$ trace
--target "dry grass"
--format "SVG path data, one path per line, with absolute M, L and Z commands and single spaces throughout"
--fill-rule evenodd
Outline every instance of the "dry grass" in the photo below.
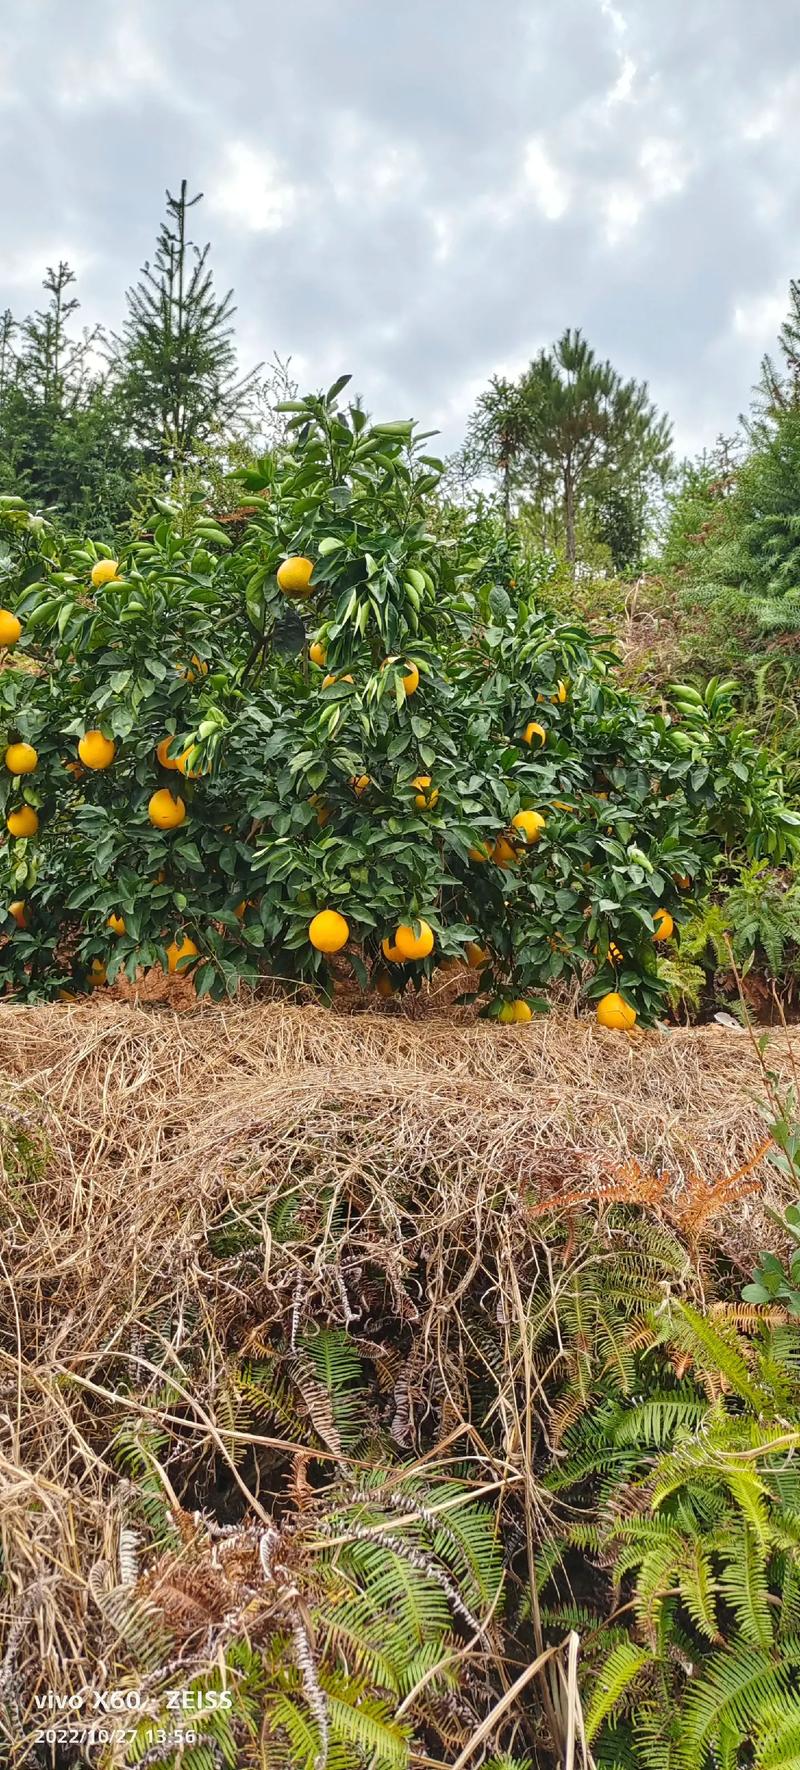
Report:
M 174 1015 L 110 1001 L 77 1007 L 5 1008 L 0 1015 L 0 1211 L 0 1535 L 5 1573 L 6 1658 L 0 1671 L 0 1693 L 17 1690 L 14 1727 L 20 1730 L 37 1687 L 76 1688 L 111 1649 L 93 1567 L 116 1564 L 128 1493 L 110 1446 L 119 1419 L 158 1420 L 169 1377 L 176 1445 L 157 1473 L 168 1495 L 193 1493 L 209 1506 L 208 1467 L 224 1474 L 231 1516 L 268 1519 L 269 1463 L 297 1452 L 268 1431 L 235 1433 L 222 1404 L 230 1355 L 267 1343 L 276 1323 L 292 1344 L 304 1321 L 418 1320 L 416 1363 L 398 1390 L 397 1349 L 383 1344 L 388 1383 L 404 1416 L 424 1406 L 432 1366 L 453 1374 L 453 1394 L 436 1402 L 439 1440 L 458 1427 L 459 1398 L 449 1336 L 463 1295 L 493 1245 L 495 1259 L 514 1263 L 544 1202 L 619 1195 L 645 1198 L 693 1230 L 716 1216 L 731 1250 L 748 1256 L 761 1216 L 764 1084 L 752 1041 L 723 1029 L 617 1036 L 563 1015 L 516 1030 L 444 1020 L 338 1016 L 317 1007 L 264 1006 Z M 258 1253 L 214 1252 L 220 1225 L 252 1203 Z M 292 1241 L 276 1246 L 267 1222 L 276 1201 L 294 1189 L 301 1200 Z M 792 1080 L 792 1043 L 782 1034 L 770 1041 L 769 1062 L 779 1089 Z M 421 1258 L 430 1276 L 424 1299 L 417 1280 Z

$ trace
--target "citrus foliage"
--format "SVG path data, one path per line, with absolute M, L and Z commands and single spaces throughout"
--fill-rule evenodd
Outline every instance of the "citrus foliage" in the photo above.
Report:
M 328 990 L 332 952 L 387 995 L 476 945 L 487 954 L 479 976 L 494 1016 L 595 958 L 590 996 L 618 992 L 648 1022 L 665 996 L 656 957 L 723 845 L 779 857 L 794 837 L 777 767 L 735 722 L 728 683 L 701 697 L 678 690 L 678 718 L 652 713 L 614 685 L 614 655 L 600 638 L 541 609 L 468 534 L 438 539 L 429 515 L 442 468 L 410 423 L 370 424 L 357 406 L 339 406 L 343 384 L 291 408 L 292 446 L 238 475 L 250 512 L 237 546 L 198 501 L 183 511 L 166 501 L 117 563 L 94 543 L 66 539 L 12 498 L 1 507 L 9 560 L 0 599 L 22 632 L 0 677 L 0 742 L 36 750 L 35 768 L 14 773 L 15 748 L 0 781 L 5 899 L 25 912 L 6 916 L 1 979 L 29 998 L 74 991 L 169 959 L 194 971 L 197 994 L 223 995 L 266 970 L 279 979 L 311 978 Z M 309 932 L 319 915 L 338 938 L 319 944 Z

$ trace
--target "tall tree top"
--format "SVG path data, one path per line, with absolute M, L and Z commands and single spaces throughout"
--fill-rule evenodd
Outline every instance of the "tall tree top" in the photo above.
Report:
M 128 314 L 117 348 L 117 359 L 137 433 L 155 456 L 170 464 L 188 459 L 204 441 L 240 419 L 253 391 L 257 369 L 239 378 L 232 323 L 235 312 L 232 290 L 218 298 L 209 264 L 209 243 L 200 248 L 187 236 L 188 213 L 202 201 L 201 191 L 189 199 L 187 181 L 182 180 L 178 196 L 166 191 L 167 216 L 160 226 L 154 260 L 144 264 L 140 280 L 126 295 Z

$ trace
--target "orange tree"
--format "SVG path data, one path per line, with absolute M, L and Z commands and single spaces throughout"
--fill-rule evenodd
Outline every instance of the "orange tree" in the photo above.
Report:
M 7 561 L 0 591 L 0 728 L 3 903 L 0 984 L 30 999 L 75 992 L 158 963 L 192 971 L 198 994 L 222 995 L 262 974 L 331 987 L 333 953 L 384 995 L 416 982 L 444 959 L 469 957 L 488 1014 L 520 1019 L 541 1002 L 529 993 L 574 972 L 592 997 L 622 999 L 650 1022 L 664 999 L 656 959 L 723 845 L 779 856 L 795 841 L 795 820 L 783 804 L 779 768 L 733 719 L 730 684 L 677 692 L 674 714 L 652 713 L 614 684 L 614 655 L 602 639 L 537 607 L 523 566 L 514 582 L 507 550 L 464 527 L 455 540 L 427 521 L 442 468 L 410 423 L 370 424 L 358 407 L 341 405 L 342 384 L 290 408 L 291 446 L 238 475 L 248 518 L 236 546 L 198 501 L 181 510 L 163 500 L 149 527 L 114 560 L 97 544 L 65 538 L 14 498 L 0 507 Z

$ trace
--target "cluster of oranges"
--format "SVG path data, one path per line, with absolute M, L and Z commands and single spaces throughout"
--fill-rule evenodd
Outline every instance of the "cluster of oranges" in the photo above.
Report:
M 546 818 L 537 810 L 523 809 L 516 813 L 507 829 L 491 842 L 469 849 L 470 860 L 477 864 L 493 861 L 500 869 L 516 866 L 525 850 L 537 844 L 546 826 Z M 434 932 L 427 921 L 417 917 L 401 923 L 382 942 L 382 956 L 391 966 L 429 959 L 435 948 Z M 317 952 L 330 957 L 342 951 L 350 939 L 350 923 L 337 909 L 322 908 L 308 926 L 308 941 Z M 79 762 L 66 763 L 72 773 L 110 769 L 117 756 L 117 743 L 98 728 L 85 731 L 77 746 Z M 179 828 L 187 817 L 187 806 L 179 791 L 161 785 L 151 795 L 147 806 L 150 823 L 162 832 Z M 284 559 L 276 574 L 279 587 L 287 596 L 305 600 L 314 595 L 314 561 L 302 555 Z M 628 1030 L 636 1023 L 636 1011 L 616 990 L 604 996 L 597 1009 L 597 1020 L 605 1027 Z M 192 750 L 172 754 L 176 739 L 167 734 L 155 745 L 159 767 L 187 779 L 196 779 L 203 770 L 191 767 Z M 21 741 L 9 744 L 5 754 L 5 766 L 17 779 L 35 772 L 39 759 L 35 746 Z M 7 829 L 13 837 L 35 837 L 40 824 L 37 810 L 24 803 L 7 814 Z M 169 972 L 189 969 L 200 954 L 193 940 L 187 937 L 166 947 Z M 411 783 L 416 810 L 434 811 L 441 795 L 429 774 L 418 774 Z M 398 666 L 405 696 L 415 695 L 421 679 L 418 664 L 402 656 L 385 658 L 383 668 Z M 520 998 L 495 1004 L 497 1019 L 504 1024 L 524 1023 L 532 1018 L 531 1006 Z M 22 633 L 21 621 L 11 612 L 0 608 L 0 648 L 15 646 Z M 96 589 L 115 580 L 120 573 L 116 560 L 97 560 L 90 574 Z M 547 746 L 547 728 L 535 718 L 526 724 L 521 739 L 527 745 Z M 313 665 L 323 671 L 328 660 L 324 629 L 310 644 L 308 655 Z M 489 950 L 472 941 L 465 948 L 466 961 L 478 971 L 490 962 Z M 658 910 L 654 940 L 662 941 L 671 937 L 674 925 L 667 909 Z M 29 926 L 26 902 L 18 899 L 9 910 L 20 930 Z M 394 992 L 390 973 L 377 969 L 373 981 L 383 997 Z M 195 656 L 183 674 L 190 683 L 209 670 L 208 665 Z M 125 916 L 114 914 L 108 918 L 107 926 L 115 937 L 126 934 Z M 358 774 L 350 782 L 358 798 L 370 787 L 370 775 Z M 353 676 L 326 674 L 321 682 L 323 691 L 339 682 L 353 683 Z M 90 977 L 91 984 L 105 982 L 105 966 L 95 960 Z M 561 680 L 550 700 L 560 704 L 568 699 L 567 685 Z M 620 949 L 612 942 L 607 950 L 615 966 L 624 961 Z M 320 804 L 317 817 L 322 825 L 330 813 Z M 556 809 L 571 810 L 569 806 L 554 801 Z

